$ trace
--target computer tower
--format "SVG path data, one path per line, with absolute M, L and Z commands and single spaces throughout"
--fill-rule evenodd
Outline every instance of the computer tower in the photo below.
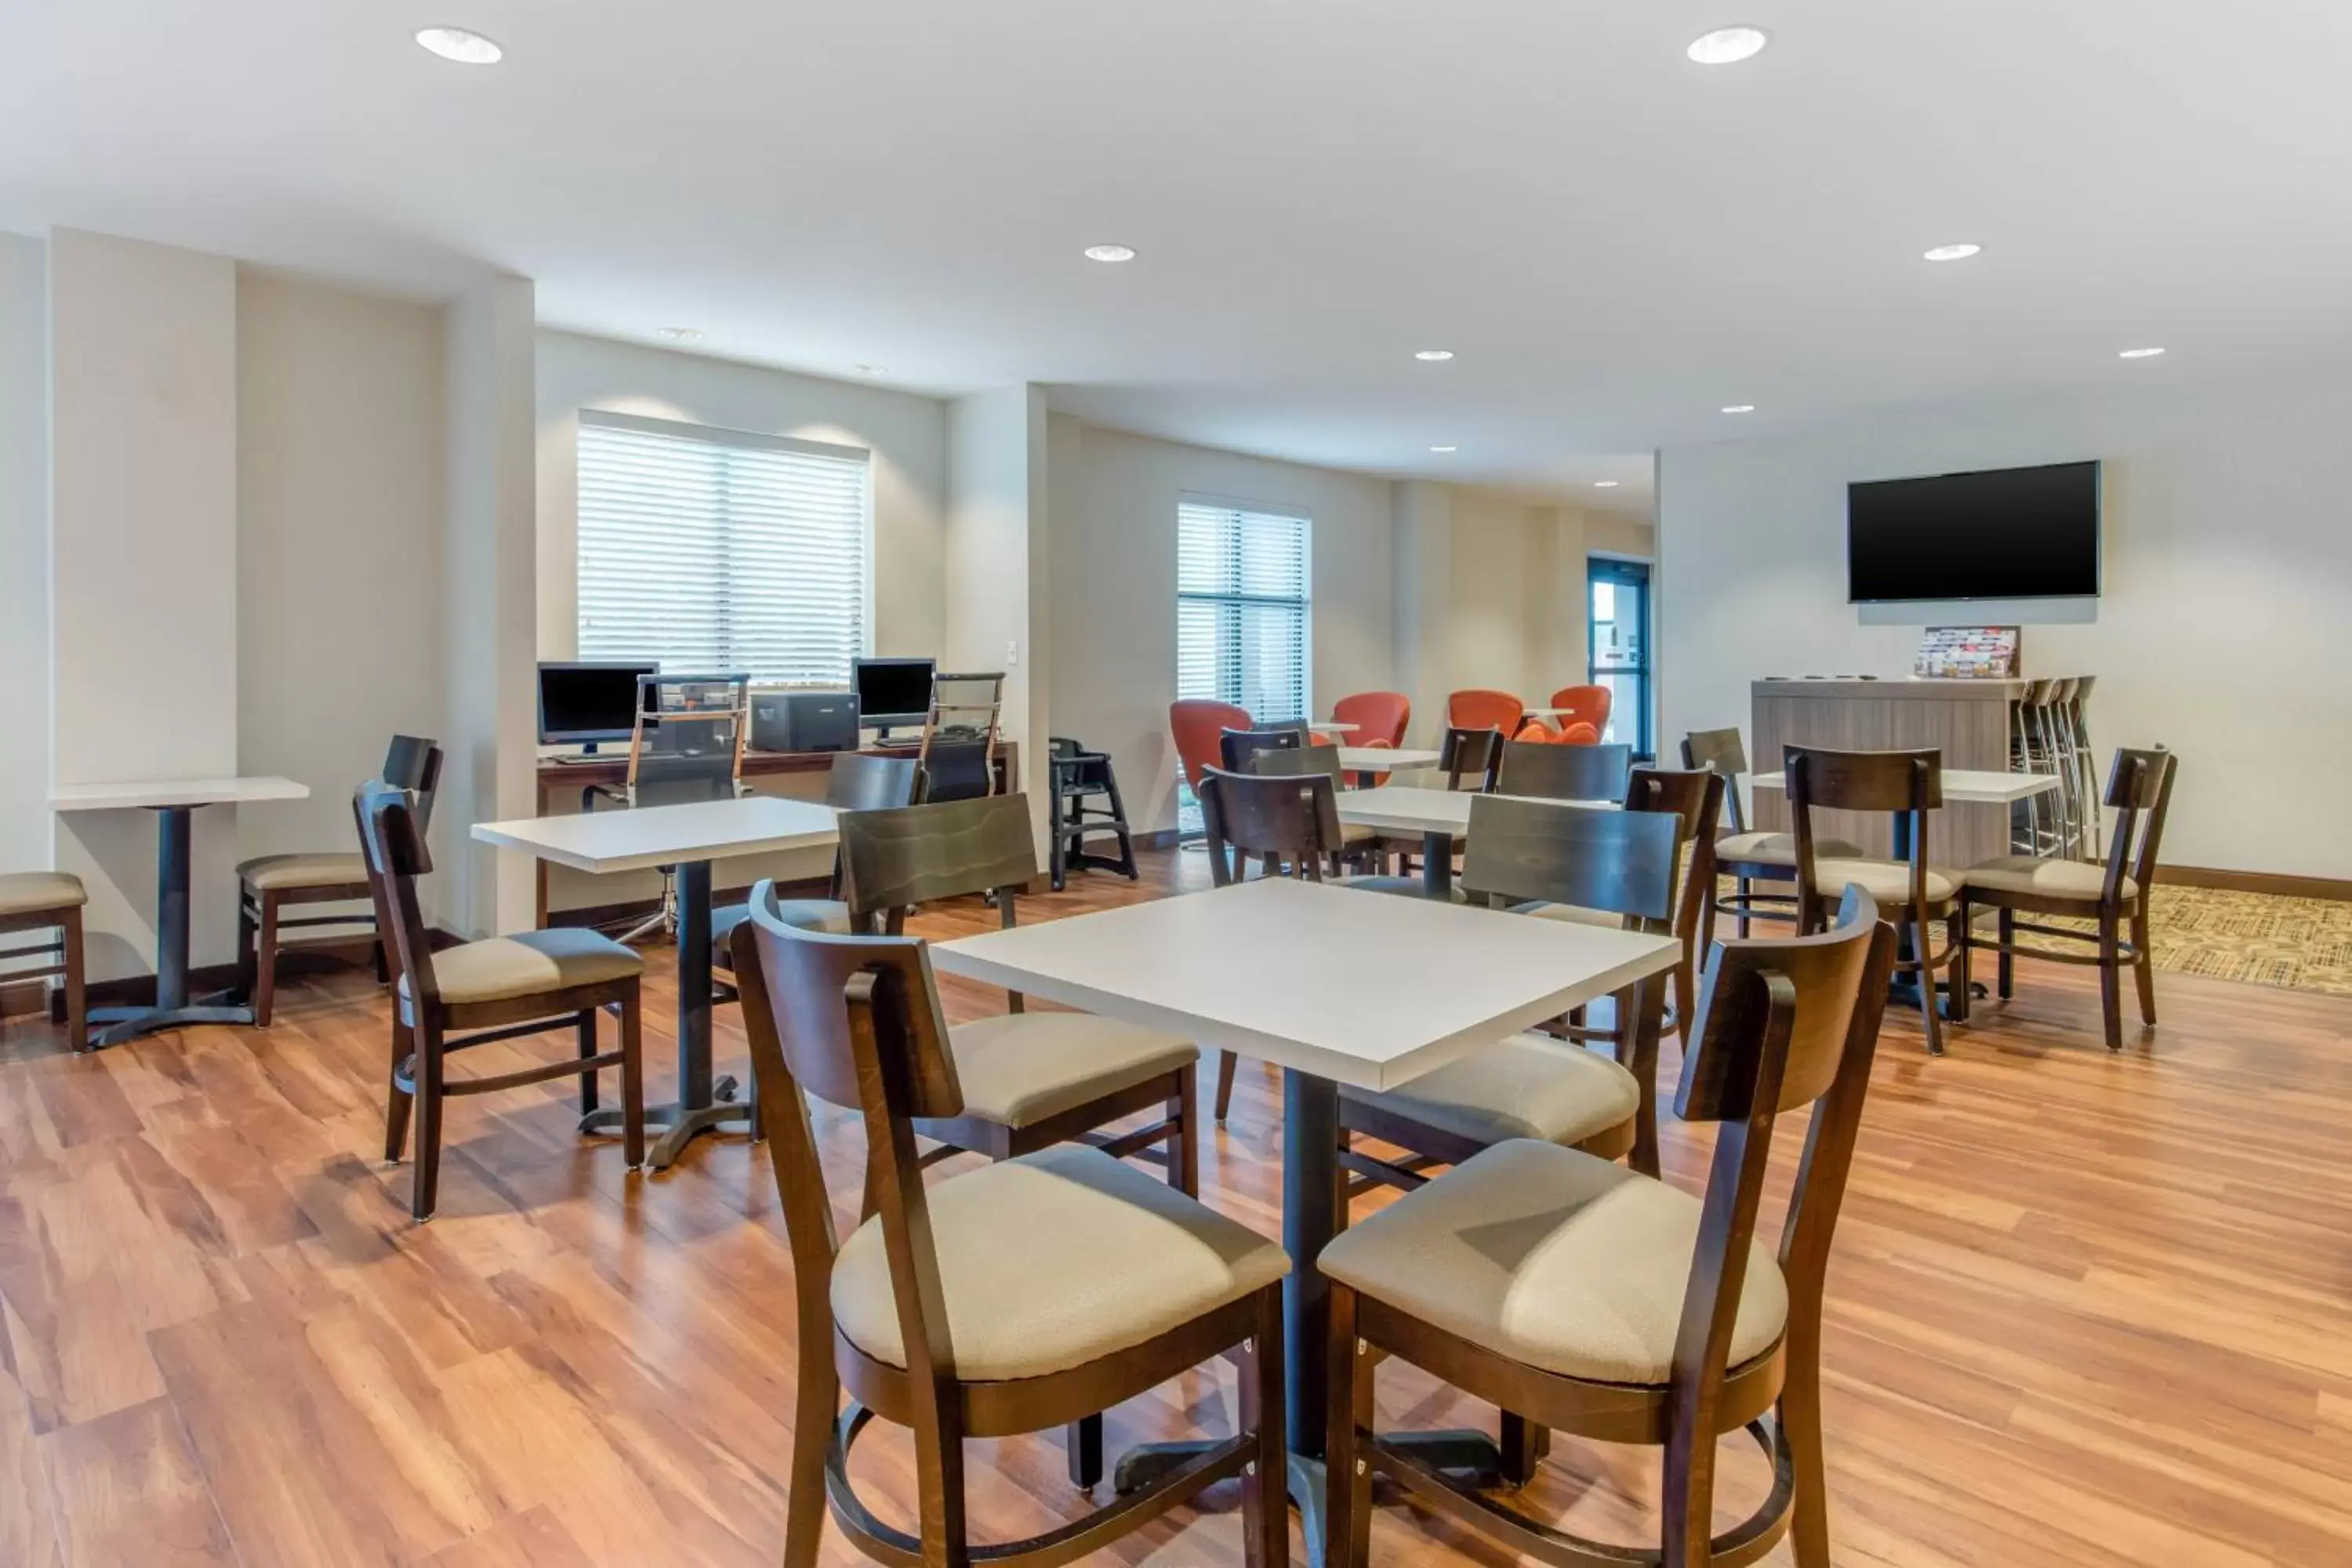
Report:
M 799 690 L 752 694 L 750 743 L 753 750 L 775 752 L 800 752 L 856 750 L 859 741 L 859 711 L 855 693 L 845 690 Z

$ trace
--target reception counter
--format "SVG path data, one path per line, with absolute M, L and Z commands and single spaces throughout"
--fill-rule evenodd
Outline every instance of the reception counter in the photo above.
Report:
M 1852 750 L 1940 749 L 1946 769 L 2009 771 L 2013 706 L 2028 683 L 2014 679 L 1757 679 L 1753 684 L 1750 765 L 1760 773 L 1781 770 L 1783 747 L 1793 744 Z M 1930 816 L 1927 856 L 1933 864 L 1965 867 L 2010 852 L 2010 807 L 1952 802 Z M 1854 841 L 1868 856 L 1887 856 L 1892 850 L 1890 824 L 1885 814 L 1817 812 L 1816 830 Z M 1757 791 L 1751 818 L 1759 828 L 1785 831 L 1791 826 L 1786 799 L 1777 791 Z

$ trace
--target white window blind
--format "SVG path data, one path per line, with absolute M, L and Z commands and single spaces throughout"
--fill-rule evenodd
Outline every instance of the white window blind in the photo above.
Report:
M 602 413 L 582 413 L 578 446 L 578 657 L 583 659 L 656 659 L 672 672 L 744 672 L 759 682 L 846 685 L 853 659 L 869 651 L 870 605 L 868 454 L 859 449 Z
M 1309 718 L 1310 622 L 1309 575 L 1310 524 L 1308 519 L 1189 500 L 1179 506 L 1178 694 L 1181 698 L 1218 700 L 1245 708 L 1260 723 Z

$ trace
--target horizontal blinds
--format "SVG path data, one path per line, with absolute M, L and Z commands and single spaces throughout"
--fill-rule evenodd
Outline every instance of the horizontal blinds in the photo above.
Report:
M 747 437 L 734 443 L 714 431 L 672 431 L 583 418 L 579 432 L 578 568 L 579 657 L 584 659 L 657 658 L 666 668 L 747 673 L 761 682 L 846 685 L 853 659 L 868 650 L 868 464 L 865 454 L 807 449 Z
M 1188 500 L 1179 507 L 1178 694 L 1182 698 L 1223 700 L 1244 707 L 1261 723 L 1308 717 L 1308 520 Z

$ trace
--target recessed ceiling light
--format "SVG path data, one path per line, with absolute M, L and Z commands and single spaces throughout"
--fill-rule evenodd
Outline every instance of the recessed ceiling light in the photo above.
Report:
M 888 368 L 885 365 L 871 363 L 857 363 L 851 367 L 854 373 L 864 375 L 878 375 L 886 373 Z
M 1621 481 L 1613 479 L 1595 480 L 1595 488 L 1605 489 L 1619 488 Z
M 1934 247 L 1924 253 L 1924 258 L 1931 262 L 1947 262 L 1969 258 L 1979 255 L 1983 247 L 1978 244 L 1962 242 Z
M 1425 349 L 1415 353 L 1414 357 L 1419 361 L 1433 363 L 1450 361 L 1455 357 L 1454 351 L 1440 349 Z
M 1459 448 L 1454 445 L 1433 445 L 1429 449 L 1433 453 L 1444 454 L 1456 452 Z
M 1120 263 L 1134 259 L 1137 253 L 1131 247 L 1117 244 L 1099 244 L 1087 247 L 1084 254 L 1087 259 L 1106 263 Z
M 705 336 L 701 330 L 688 327 L 667 326 L 656 328 L 656 336 L 674 342 L 698 342 Z
M 1724 405 L 1721 410 L 1724 415 L 1744 415 L 1755 412 L 1756 405 Z
M 498 63 L 503 57 L 503 48 L 488 37 L 464 28 L 450 26 L 428 26 L 415 33 L 415 41 L 428 51 L 445 59 L 466 65 L 485 66 Z
M 1712 31 L 1695 40 L 1685 51 L 1689 58 L 1703 65 L 1719 65 L 1736 63 L 1750 58 L 1761 51 L 1769 40 L 1762 29 L 1748 26 L 1738 26 Z
M 2145 359 L 2161 355 L 2167 352 L 2162 346 L 2149 346 L 2121 351 L 2118 357 L 2125 359 Z

